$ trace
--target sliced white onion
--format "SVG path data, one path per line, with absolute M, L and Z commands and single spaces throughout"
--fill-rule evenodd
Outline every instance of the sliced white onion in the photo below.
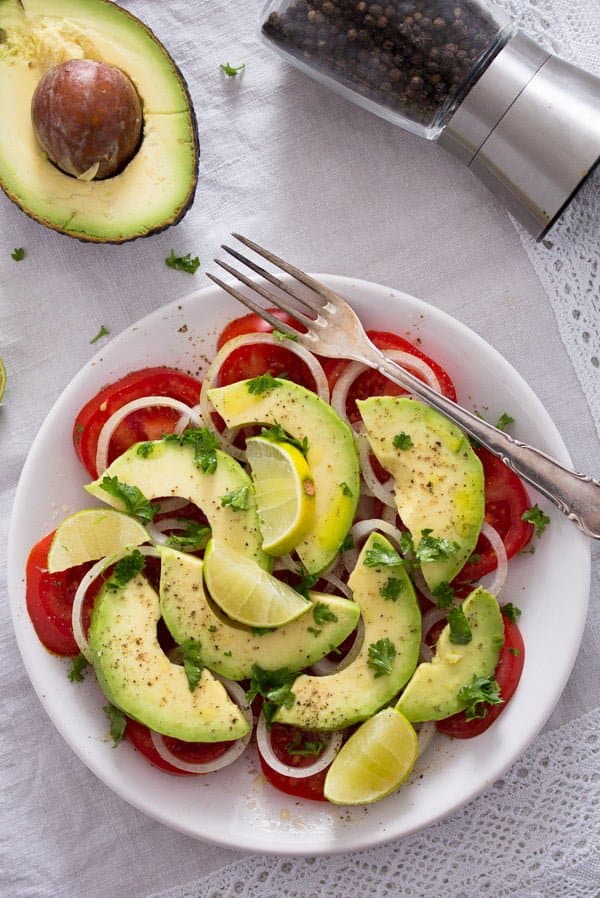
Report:
M 420 656 L 421 660 L 427 661 L 431 661 L 433 654 L 433 649 L 426 643 L 426 636 L 434 625 L 440 621 L 447 619 L 448 613 L 448 609 L 432 608 L 423 615 L 422 624 L 422 639 Z
M 419 726 L 417 734 L 418 736 L 418 756 L 421 757 L 428 749 L 436 733 L 435 721 L 428 721 L 423 723 Z
M 482 529 L 482 534 L 488 541 L 497 558 L 497 566 L 492 584 L 486 589 L 497 597 L 506 581 L 508 570 L 508 560 L 505 546 L 501 537 L 495 528 L 494 528 L 485 520 Z
M 350 363 L 342 373 L 336 382 L 331 395 L 331 405 L 344 420 L 348 420 L 346 411 L 347 399 L 350 389 L 355 381 L 369 367 L 357 361 Z M 439 380 L 429 365 L 420 358 L 402 350 L 385 350 L 385 356 L 416 375 L 421 375 L 422 379 L 437 392 L 441 392 Z
M 177 518 L 165 518 L 155 522 L 150 522 L 146 524 L 146 528 L 152 540 L 155 544 L 162 545 L 166 544 L 168 540 L 168 536 L 165 532 L 175 530 L 180 531 L 185 530 L 185 522 Z
M 371 449 L 365 432 L 362 429 L 356 436 L 362 475 L 365 483 L 373 495 L 377 497 L 384 505 L 396 509 L 396 505 L 394 495 L 394 480 L 391 476 L 385 483 L 381 483 L 376 475 L 371 462 Z
M 396 526 L 396 522 L 398 514 L 397 509 L 394 507 L 385 506 L 381 512 L 381 518 L 392 525 Z
M 185 507 L 190 504 L 188 499 L 176 497 L 168 497 L 160 499 L 154 503 L 160 507 L 158 513 L 170 513 L 175 512 Z
M 401 538 L 401 530 L 389 522 L 381 518 L 373 518 L 356 522 L 351 529 L 351 533 L 355 547 L 343 553 L 343 561 L 347 571 L 350 572 L 354 569 L 359 553 L 356 544 L 360 543 L 372 532 L 376 530 L 383 532 L 399 549 Z
M 208 398 L 208 391 L 216 385 L 218 375 L 224 363 L 233 352 L 243 347 L 259 344 L 266 344 L 281 348 L 282 343 L 270 333 L 256 333 L 237 336 L 227 342 L 219 351 L 211 363 L 204 377 L 200 399 L 200 407 L 206 426 L 212 429 L 219 437 L 228 451 L 239 459 L 242 455 L 241 451 L 232 444 L 232 435 L 237 431 L 231 430 L 223 434 L 216 428 L 212 416 L 214 410 Z M 298 356 L 307 366 L 315 382 L 315 390 L 321 399 L 329 404 L 329 388 L 326 375 L 318 359 L 306 348 L 292 340 L 285 340 L 284 345 L 286 349 Z
M 267 729 L 264 713 L 261 712 L 257 723 L 256 734 L 258 749 L 262 757 L 271 769 L 285 776 L 300 779 L 314 775 L 329 766 L 337 754 L 342 744 L 342 736 L 341 732 L 321 733 L 320 738 L 327 743 L 324 750 L 309 766 L 295 767 L 285 764 L 275 755 L 271 743 L 270 735 Z
M 84 632 L 82 616 L 83 604 L 89 587 L 103 572 L 106 568 L 116 563 L 135 549 L 145 556 L 160 557 L 158 550 L 151 546 L 139 546 L 135 547 L 127 547 L 119 552 L 101 559 L 94 564 L 86 573 L 79 584 L 74 597 L 72 609 L 72 627 L 75 640 L 82 654 L 90 661 L 88 641 Z
M 363 620 L 361 615 L 358 621 L 355 638 L 350 648 L 344 657 L 340 661 L 336 661 L 329 658 L 325 657 L 314 663 L 310 668 L 310 672 L 318 676 L 326 676 L 340 671 L 348 667 L 356 658 L 360 652 L 363 644 L 365 628 Z
M 98 439 L 96 457 L 96 468 L 99 477 L 108 468 L 108 452 L 110 441 L 116 429 L 129 414 L 145 408 L 159 406 L 173 409 L 178 412 L 196 427 L 206 426 L 204 420 L 196 408 L 191 408 L 184 403 L 171 397 L 165 396 L 148 396 L 131 401 L 116 411 L 104 424 L 100 432 Z M 181 417 L 176 426 L 182 422 Z
M 233 741 L 227 751 L 212 761 L 206 762 L 187 762 L 179 758 L 169 750 L 162 735 L 150 729 L 151 739 L 155 749 L 163 760 L 179 770 L 191 773 L 200 774 L 211 773 L 224 768 L 235 762 L 244 752 L 252 736 L 253 720 L 252 709 L 246 698 L 244 690 L 234 681 L 215 675 L 220 681 L 231 697 L 240 708 L 250 727 L 248 734 L 240 739 Z
M 319 578 L 332 586 L 337 591 L 342 593 L 347 598 L 352 599 L 352 593 L 347 584 L 339 577 L 335 574 L 331 573 L 322 573 Z

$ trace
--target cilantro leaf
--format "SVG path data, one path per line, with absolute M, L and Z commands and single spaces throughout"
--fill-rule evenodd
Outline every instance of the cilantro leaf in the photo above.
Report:
M 144 569 L 145 563 L 145 559 L 142 553 L 138 549 L 134 549 L 132 553 L 123 557 L 117 562 L 111 575 L 105 582 L 106 589 L 116 591 L 122 588 Z
M 448 557 L 458 550 L 459 546 L 456 542 L 452 542 L 444 538 L 431 537 L 432 529 L 423 529 L 421 532 L 421 538 L 414 550 L 416 559 L 421 563 L 444 559 Z
M 352 498 L 353 494 L 352 490 L 350 488 L 346 482 L 341 482 L 339 485 L 341 489 L 343 495 L 346 497 Z
M 103 325 L 102 325 L 99 330 L 97 334 L 89 341 L 90 344 L 94 344 L 104 336 L 109 335 L 110 331 Z
M 340 548 L 342 552 L 350 550 L 354 547 L 354 540 L 351 532 L 349 531 L 344 538 Z
M 550 518 L 539 508 L 537 504 L 535 504 L 524 512 L 521 516 L 521 520 L 525 522 L 530 523 L 534 526 L 536 535 L 539 538 L 542 534 L 550 522 Z
M 154 452 L 155 443 L 151 441 L 146 441 L 138 444 L 136 450 L 137 455 L 143 458 L 147 458 Z
M 451 609 L 448 614 L 448 622 L 450 629 L 449 640 L 454 644 L 462 645 L 467 644 L 472 641 L 472 630 L 461 606 L 458 606 Z
M 211 535 L 211 528 L 207 526 L 190 519 L 178 518 L 176 519 L 184 525 L 183 532 L 169 534 L 166 541 L 167 546 L 183 552 L 194 552 L 205 548 Z
M 497 429 L 505 431 L 507 427 L 514 423 L 515 419 L 509 413 L 503 412 L 499 417 L 495 425 Z
M 292 756 L 305 757 L 317 757 L 322 753 L 325 747 L 325 743 L 320 740 L 313 740 L 305 739 L 303 733 L 299 732 L 297 736 L 286 748 L 287 753 Z
M 277 340 L 281 342 L 288 340 L 294 342 L 298 342 L 298 334 L 289 334 L 276 329 L 272 331 L 272 336 Z
M 121 501 L 124 506 L 124 510 L 129 514 L 134 515 L 144 522 L 152 521 L 155 515 L 159 511 L 159 506 L 151 503 L 143 494 L 137 486 L 124 483 L 118 480 L 117 476 L 111 476 L 105 475 L 100 484 L 100 488 Z
M 405 451 L 413 447 L 413 443 L 412 439 L 409 434 L 404 432 L 400 432 L 393 437 L 393 444 L 394 448 Z
M 436 600 L 436 603 L 439 608 L 449 608 L 452 604 L 454 600 L 454 591 L 450 583 L 443 581 L 431 591 Z
M 303 567 L 300 572 L 301 579 L 299 583 L 294 586 L 295 590 L 305 597 L 308 595 L 308 591 L 314 587 L 318 579 L 317 575 L 309 573 Z
M 272 442 L 287 443 L 295 447 L 306 457 L 309 449 L 308 439 L 305 435 L 301 440 L 287 434 L 283 427 L 277 422 L 270 427 L 262 427 L 260 435 L 264 438 Z
M 402 531 L 399 540 L 401 553 L 406 556 L 414 553 L 414 544 L 411 533 L 408 531 Z
M 82 682 L 85 678 L 83 671 L 88 667 L 89 663 L 85 656 L 81 653 L 71 659 L 71 668 L 68 674 L 68 679 L 72 682 Z
M 181 643 L 177 648 L 176 653 L 182 660 L 190 691 L 193 692 L 199 683 L 204 666 L 201 657 L 201 646 L 199 642 L 192 638 L 190 638 Z
M 122 740 L 124 736 L 127 720 L 126 715 L 119 709 L 110 703 L 102 707 L 110 722 L 110 734 L 113 741 L 113 747 L 116 747 Z
M 392 669 L 392 664 L 396 655 L 396 648 L 389 638 L 385 637 L 369 645 L 368 650 L 368 658 L 367 665 L 374 670 L 374 677 L 376 678 L 391 673 Z
M 404 582 L 397 578 L 388 578 L 384 585 L 380 589 L 381 596 L 386 600 L 397 601 L 404 588 Z
M 206 473 L 212 474 L 216 470 L 217 464 L 217 457 L 216 452 L 220 445 L 216 436 L 212 431 L 207 428 L 192 428 L 185 431 L 179 435 L 175 434 L 169 434 L 163 438 L 167 441 L 174 441 L 183 446 L 189 445 L 193 447 L 195 465 Z
M 221 507 L 229 507 L 236 511 L 243 510 L 247 510 L 249 503 L 249 487 L 245 485 L 226 494 L 221 497 Z
M 25 257 L 26 253 L 24 247 L 15 248 L 11 254 L 11 258 L 15 261 L 22 261 Z
M 220 64 L 219 69 L 224 72 L 228 77 L 233 77 L 237 76 L 241 72 L 243 72 L 246 66 L 242 64 L 238 66 L 233 66 L 228 62 Z
M 521 609 L 509 602 L 502 606 L 501 609 L 502 613 L 510 622 L 515 623 L 522 613 Z
M 324 602 L 317 602 L 313 608 L 313 616 L 315 623 L 319 626 L 328 621 L 335 622 L 339 619 Z
M 372 567 L 389 565 L 393 566 L 403 564 L 402 558 L 392 547 L 380 542 L 374 540 L 371 548 L 369 548 L 365 554 L 364 561 L 365 566 Z
M 180 270 L 193 275 L 197 270 L 201 264 L 198 256 L 192 258 L 190 252 L 183 256 L 176 256 L 173 249 L 171 249 L 169 256 L 165 258 L 165 264 L 169 267 L 176 270 Z
M 245 696 L 250 703 L 257 695 L 263 696 L 263 710 L 267 726 L 271 725 L 274 714 L 279 706 L 291 707 L 295 700 L 295 696 L 291 689 L 297 674 L 284 668 L 270 671 L 262 669 L 259 665 L 254 663 L 249 688 Z
M 248 380 L 247 384 L 248 392 L 254 395 L 260 395 L 280 386 L 281 386 L 280 380 L 274 378 L 269 372 L 258 376 Z
M 458 699 L 465 704 L 465 714 L 467 720 L 481 719 L 487 716 L 490 706 L 500 704 L 503 700 L 500 695 L 499 685 L 494 677 L 480 677 L 474 675 L 471 682 L 463 686 L 458 693 Z

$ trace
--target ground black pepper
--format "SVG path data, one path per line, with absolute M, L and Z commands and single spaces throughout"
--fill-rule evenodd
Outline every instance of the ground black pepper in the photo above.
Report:
M 262 27 L 264 34 L 280 47 L 314 68 L 329 74 L 342 84 L 421 125 L 430 126 L 441 124 L 483 71 L 485 61 L 492 58 L 502 45 L 498 21 L 476 0 L 397 0 L 387 3 L 369 3 L 364 0 L 293 0 L 288 5 L 270 13 Z

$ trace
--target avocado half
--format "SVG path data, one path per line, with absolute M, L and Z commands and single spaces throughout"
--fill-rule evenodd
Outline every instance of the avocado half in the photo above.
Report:
M 196 120 L 186 82 L 170 55 L 148 27 L 110 0 L 0 0 L 0 108 L 3 112 L 0 133 L 0 188 L 29 216 L 52 229 L 84 241 L 120 243 L 161 231 L 181 220 L 193 201 L 197 182 L 199 151 Z M 104 180 L 84 181 L 63 173 L 49 161 L 35 138 L 30 111 L 32 94 L 48 68 L 74 58 L 89 58 L 116 66 L 128 75 L 141 98 L 143 110 L 143 137 L 137 153 L 120 173 Z

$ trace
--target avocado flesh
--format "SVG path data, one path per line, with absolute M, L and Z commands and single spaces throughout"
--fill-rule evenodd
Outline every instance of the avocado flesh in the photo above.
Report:
M 427 585 L 433 590 L 441 583 L 451 581 L 463 567 L 476 545 L 483 522 L 485 509 L 483 469 L 466 436 L 451 422 L 437 411 L 412 399 L 383 396 L 357 402 L 371 448 L 377 459 L 394 478 L 396 506 L 401 519 L 412 535 L 415 545 L 419 543 L 423 530 L 432 530 L 431 537 L 446 539 L 458 545 L 447 557 L 421 563 L 421 569 Z M 404 433 L 412 439 L 412 446 L 404 450 L 394 446 L 394 437 Z
M 138 487 L 148 500 L 175 496 L 184 498 L 200 507 L 206 516 L 214 538 L 233 549 L 243 552 L 268 570 L 272 562 L 261 549 L 262 540 L 252 482 L 239 463 L 225 453 L 216 450 L 217 465 L 213 473 L 204 472 L 194 462 L 193 447 L 169 440 L 160 440 L 144 444 L 144 453 L 139 455 L 138 444 L 131 447 L 114 461 L 98 479 L 85 487 L 92 496 L 122 511 L 122 502 L 101 488 L 104 476 L 115 477 L 122 483 Z M 222 505 L 223 496 L 241 489 L 247 489 L 247 508 L 237 509 Z
M 286 380 L 274 379 L 276 386 L 263 393 L 256 394 L 249 391 L 249 379 L 228 386 L 209 390 L 208 395 L 215 408 L 229 427 L 260 423 L 282 426 L 287 433 L 300 440 L 307 438 L 309 447 L 306 457 L 313 476 L 315 488 L 315 524 L 295 549 L 308 573 L 320 573 L 335 559 L 352 524 L 358 502 L 360 489 L 360 476 L 358 459 L 352 431 L 331 407 L 310 390 Z
M 472 640 L 464 645 L 451 643 L 449 624 L 444 628 L 439 636 L 434 657 L 431 662 L 420 663 L 395 707 L 411 721 L 418 722 L 443 719 L 465 709 L 465 705 L 457 697 L 462 687 L 470 683 L 474 676 L 488 677 L 492 675 L 496 667 L 504 640 L 504 629 L 502 616 L 496 597 L 481 587 L 477 587 L 463 603 L 462 608 L 472 630 Z
M 171 663 L 160 647 L 156 635 L 160 609 L 158 596 L 143 575 L 137 575 L 122 588 L 112 591 L 104 587 L 95 602 L 89 632 L 90 655 L 99 684 L 109 701 L 128 715 L 159 733 L 187 741 L 212 742 L 234 740 L 248 734 L 249 725 L 239 708 L 229 697 L 221 683 L 207 670 L 203 670 L 198 685 L 191 692 L 183 666 Z
M 394 697 L 412 675 L 418 663 L 421 641 L 421 614 L 412 585 L 403 563 L 392 565 L 366 566 L 365 561 L 367 552 L 379 545 L 394 551 L 389 542 L 379 534 L 372 533 L 362 549 L 348 583 L 361 612 L 364 625 L 364 638 L 359 654 L 345 669 L 326 676 L 300 675 L 291 686 L 294 701 L 291 707 L 280 707 L 274 717 L 275 721 L 302 727 L 323 730 L 337 730 L 368 718 Z M 390 665 L 390 672 L 379 676 L 369 664 L 369 647 L 387 637 L 397 651 Z M 391 578 L 396 581 L 397 599 L 385 598 L 382 593 Z
M 0 5 L 0 26 L 6 33 L 6 41 L 0 44 L 0 107 L 3 111 L 3 126 L 0 132 L 0 187 L 25 212 L 46 226 L 83 240 L 121 242 L 161 230 L 179 221 L 193 200 L 197 178 L 198 148 L 195 119 L 185 81 L 170 56 L 148 28 L 127 12 L 108 0 L 40 0 L 1 0 Z M 143 103 L 144 135 L 138 152 L 120 174 L 102 181 L 82 181 L 64 174 L 47 159 L 34 134 L 30 114 L 31 98 L 38 83 L 49 67 L 74 58 L 90 58 L 117 66 L 130 77 Z
M 263 632 L 241 627 L 225 617 L 208 601 L 203 585 L 203 563 L 201 559 L 161 546 L 161 569 L 160 600 L 163 619 L 176 642 L 181 643 L 190 638 L 200 642 L 202 659 L 206 667 L 225 677 L 238 680 L 251 677 L 254 664 L 266 670 L 277 670 L 283 668 L 294 671 L 310 666 L 340 644 L 355 629 L 359 615 L 359 607 L 352 601 L 333 595 L 309 592 L 308 597 L 313 606 L 322 603 L 336 617 L 317 626 L 311 612 L 279 628 Z

